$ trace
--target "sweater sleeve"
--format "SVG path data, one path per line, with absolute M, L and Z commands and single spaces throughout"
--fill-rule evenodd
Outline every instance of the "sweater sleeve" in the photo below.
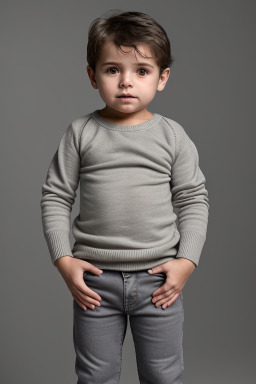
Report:
M 76 197 L 76 192 L 79 182 L 80 165 L 79 144 L 79 136 L 78 131 L 74 129 L 74 123 L 71 123 L 65 131 L 59 143 L 58 148 L 50 164 L 45 181 L 42 187 L 42 196 L 40 204 L 41 208 L 41 214 L 44 236 L 45 237 L 53 265 L 58 258 L 68 255 L 73 257 L 71 250 L 70 239 L 70 220 L 72 208 Z
M 179 246 L 176 258 L 186 258 L 195 263 L 196 267 L 198 266 L 200 257 L 206 238 L 209 210 L 209 205 L 208 192 L 205 186 L 206 179 L 199 166 L 199 155 L 196 147 L 185 131 L 179 124 L 176 133 L 176 151 L 172 171 L 171 184 L 172 198 L 173 206 L 177 209 L 178 223 L 178 227 L 180 234 L 180 239 Z

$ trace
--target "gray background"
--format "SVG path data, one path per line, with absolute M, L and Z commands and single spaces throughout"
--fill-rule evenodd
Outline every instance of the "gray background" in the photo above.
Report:
M 40 210 L 41 188 L 49 165 L 63 132 L 73 119 L 105 106 L 96 90 L 91 87 L 86 70 L 86 49 L 88 28 L 93 19 L 112 9 L 146 12 L 163 25 L 169 35 L 175 60 L 166 89 L 157 95 L 148 110 L 173 118 L 183 126 L 198 148 L 201 168 L 206 175 L 210 201 L 210 213 L 207 239 L 201 257 L 199 266 L 190 277 L 184 289 L 185 322 L 184 327 L 184 350 L 185 370 L 183 374 L 183 384 L 215 383 L 253 383 L 255 378 L 255 290 L 254 286 L 255 266 L 255 168 L 255 1 L 162 1 L 158 2 L 138 1 L 76 1 L 53 0 L 49 1 L 1 1 L 0 37 L 1 41 L 1 215 L 1 360 L 0 381 L 4 383 L 76 383 L 74 367 L 75 358 L 72 336 L 72 296 L 57 269 L 53 267 L 42 232 Z M 135 353 L 129 325 L 124 345 L 121 384 L 138 384 Z M 78 199 L 72 211 L 72 221 L 78 213 Z

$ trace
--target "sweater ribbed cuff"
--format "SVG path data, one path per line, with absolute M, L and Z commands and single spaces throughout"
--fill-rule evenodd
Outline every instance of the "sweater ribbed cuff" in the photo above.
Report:
M 200 233 L 195 230 L 191 229 L 192 230 L 185 230 L 180 232 L 180 243 L 178 251 L 176 258 L 178 258 L 182 257 L 193 261 L 196 265 L 197 268 L 201 254 L 206 238 L 206 236 Z
M 55 260 L 63 256 L 69 255 L 69 256 L 73 257 L 73 255 L 71 249 L 69 235 L 69 231 L 64 230 L 60 229 L 55 229 L 57 230 L 52 230 L 46 233 L 45 232 L 45 237 L 51 257 L 52 263 L 54 265 Z

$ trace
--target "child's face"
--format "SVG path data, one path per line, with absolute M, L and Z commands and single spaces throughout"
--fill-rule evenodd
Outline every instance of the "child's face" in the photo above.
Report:
M 112 41 L 108 41 L 104 45 L 101 52 L 100 57 L 96 65 L 95 74 L 88 65 L 87 69 L 93 88 L 98 88 L 101 97 L 108 107 L 115 111 L 127 114 L 144 111 L 154 98 L 157 91 L 163 91 L 169 76 L 170 70 L 168 67 L 159 78 L 159 68 L 156 63 L 154 58 L 145 58 L 135 51 L 133 47 L 122 46 L 121 48 L 125 53 L 119 51 Z M 143 55 L 152 56 L 150 48 L 147 44 L 142 44 L 137 47 Z M 129 93 L 135 96 L 127 101 L 123 100 L 119 97 L 122 93 Z

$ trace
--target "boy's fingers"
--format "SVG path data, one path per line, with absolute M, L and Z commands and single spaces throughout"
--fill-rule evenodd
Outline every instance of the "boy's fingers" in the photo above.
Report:
M 167 306 L 170 306 L 171 305 L 178 299 L 179 295 L 180 294 L 176 294 L 171 298 L 172 299 L 167 302 Z
M 84 291 L 82 295 L 81 295 L 84 299 L 85 300 L 86 300 L 96 305 L 100 305 L 100 303 L 101 299 L 95 298 L 95 294 L 98 295 L 95 292 L 89 289 L 91 291 L 86 293 Z M 91 292 L 93 293 L 90 293 Z
M 83 297 L 82 295 L 80 301 L 82 302 L 88 307 L 92 309 L 96 308 L 94 307 L 96 306 L 100 306 L 100 303 L 89 296 L 88 295 L 84 295 Z
M 167 291 L 167 287 L 168 288 L 166 283 L 165 282 L 162 286 L 152 293 L 153 298 L 154 297 L 162 294 L 165 294 L 169 289 Z
M 168 306 L 173 304 L 178 298 L 179 297 L 179 293 L 175 293 L 174 291 L 174 293 L 170 295 L 166 298 L 164 298 L 158 302 L 161 304 L 159 305 L 166 304 L 167 302 Z
M 84 302 L 81 302 L 79 298 L 75 295 L 74 294 L 72 295 L 74 299 L 77 303 L 82 309 L 87 310 L 87 307 L 82 303 Z
M 85 287 L 78 288 L 80 292 L 84 295 L 88 296 L 86 297 L 91 297 L 91 298 L 96 300 L 97 301 L 101 301 L 102 299 L 98 294 L 86 285 L 86 284 L 85 282 Z
M 103 273 L 103 271 L 95 266 L 91 264 L 88 266 L 87 265 L 87 270 L 83 271 L 86 273 L 88 271 L 94 274 L 99 275 Z
M 94 309 L 95 305 L 97 306 L 101 306 L 100 305 L 99 301 L 95 300 L 90 296 L 86 294 L 83 294 L 80 290 L 75 296 L 79 299 L 80 303 L 81 303 L 86 306 L 92 309 Z
M 93 299 L 89 296 L 85 296 L 83 300 L 84 300 L 85 304 L 88 305 L 89 303 L 89 306 L 101 306 L 101 304 L 97 301 Z
M 86 295 L 91 296 L 97 300 L 102 300 L 100 295 L 94 291 L 90 288 L 89 288 L 84 279 L 82 279 L 82 285 L 80 284 L 75 284 L 76 288 L 81 292 Z

